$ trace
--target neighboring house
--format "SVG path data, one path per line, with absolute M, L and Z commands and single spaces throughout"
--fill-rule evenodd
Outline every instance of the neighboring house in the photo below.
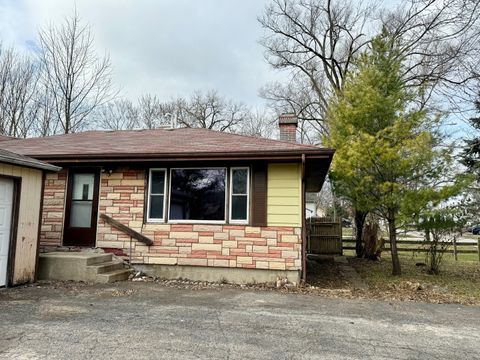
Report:
M 42 193 L 42 180 L 44 172 L 55 172 L 61 170 L 58 167 L 8 151 L 0 150 L 0 286 L 11 286 L 35 281 L 38 246 L 39 224 Z M 0 149 L 10 138 L 0 136 Z
M 311 193 L 309 192 L 305 194 L 305 208 L 306 212 L 305 214 L 306 218 L 315 217 L 319 216 L 318 213 L 318 194 L 316 193 Z
M 310 218 L 315 217 L 319 218 L 326 217 L 326 215 L 325 204 L 322 203 L 320 198 L 319 193 L 306 193 L 305 196 L 305 208 L 306 212 L 305 215 L 307 219 Z
M 202 129 L 185 128 L 171 130 L 97 131 L 22 140 L 13 140 L 6 143 L 6 148 L 62 167 L 63 171 L 45 176 L 40 245 L 44 252 L 61 246 L 102 248 L 131 259 L 132 264 L 146 272 L 157 276 L 212 280 L 251 281 L 261 282 L 275 280 L 277 276 L 285 276 L 297 282 L 304 267 L 304 251 L 305 191 L 318 192 L 326 176 L 334 150 L 294 143 L 296 119 L 289 115 L 279 120 L 282 141 L 258 138 Z

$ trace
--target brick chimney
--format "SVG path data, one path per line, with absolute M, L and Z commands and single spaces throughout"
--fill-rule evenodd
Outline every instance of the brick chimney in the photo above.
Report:
M 279 115 L 279 120 L 280 140 L 283 140 L 296 143 L 296 129 L 298 124 L 298 120 L 295 114 L 291 113 L 286 114 Z

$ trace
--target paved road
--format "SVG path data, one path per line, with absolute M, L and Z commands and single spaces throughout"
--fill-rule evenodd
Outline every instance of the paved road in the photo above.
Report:
M 81 286 L 77 289 L 44 287 L 45 288 L 0 289 L 0 358 L 13 359 L 144 359 L 328 359 L 471 359 L 480 358 L 480 307 L 472 307 L 410 303 L 392 303 L 367 300 L 326 299 L 321 297 L 267 292 L 253 292 L 234 289 L 208 290 L 183 290 L 167 288 L 152 283 L 123 283 L 112 285 Z

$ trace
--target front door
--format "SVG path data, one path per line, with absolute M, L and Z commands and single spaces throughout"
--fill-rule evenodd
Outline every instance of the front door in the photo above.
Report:
M 9 250 L 11 234 L 12 217 L 13 199 L 13 191 L 14 189 L 13 180 L 10 179 L 0 178 L 0 286 L 6 286 L 7 282 L 8 268 Z
M 95 169 L 70 169 L 69 174 L 64 231 L 63 244 L 67 246 L 74 246 L 95 247 L 96 231 L 98 204 L 99 178 L 99 172 Z

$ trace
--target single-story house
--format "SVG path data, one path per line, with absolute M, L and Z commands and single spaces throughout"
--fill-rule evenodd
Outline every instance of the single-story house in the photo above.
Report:
M 36 269 L 38 254 L 38 241 L 42 192 L 42 180 L 45 172 L 57 172 L 60 168 L 35 159 L 0 149 L 0 283 L 0 287 L 22 284 L 35 281 Z M 2 144 L 12 139 L 0 136 L 0 148 Z
M 50 251 L 60 247 L 98 247 L 129 259 L 136 268 L 157 276 L 212 280 L 251 281 L 271 281 L 282 275 L 297 282 L 305 268 L 305 192 L 319 192 L 329 168 L 334 150 L 295 143 L 296 117 L 282 116 L 279 121 L 281 141 L 194 128 L 118 131 L 94 131 L 21 140 L 8 141 L 4 148 L 62 167 L 62 171 L 47 174 L 44 180 L 43 208 L 41 222 L 40 243 L 42 251 Z

